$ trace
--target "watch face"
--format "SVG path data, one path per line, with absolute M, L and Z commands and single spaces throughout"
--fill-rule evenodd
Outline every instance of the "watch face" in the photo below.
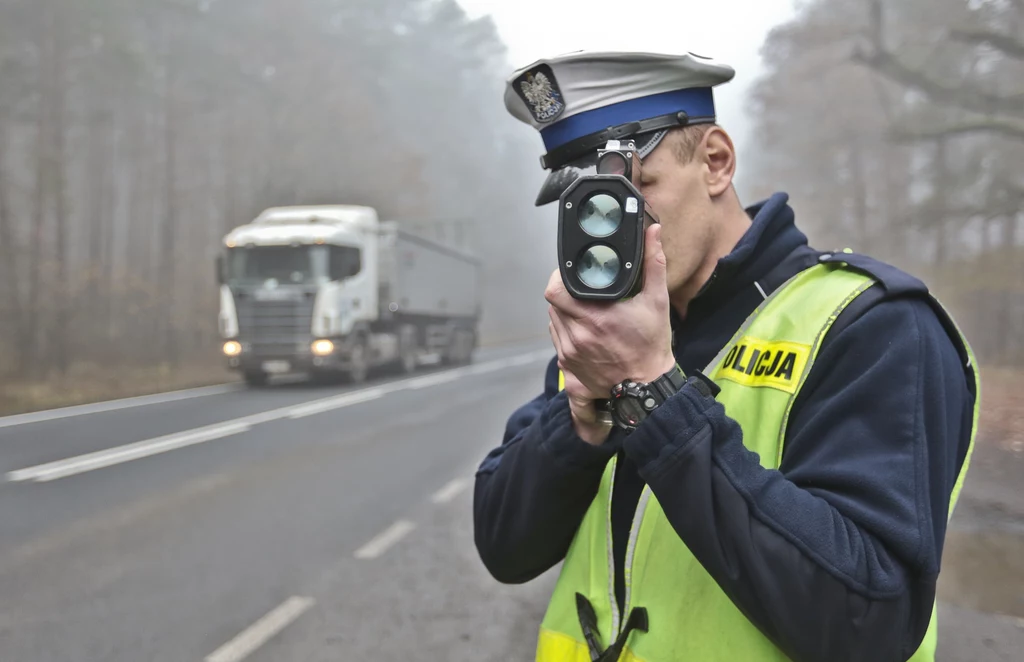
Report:
M 618 402 L 616 410 L 621 420 L 632 426 L 638 425 L 642 420 L 646 412 L 641 406 L 639 401 L 633 398 L 626 397 Z
M 644 406 L 645 395 L 636 383 L 617 387 L 613 402 L 616 416 L 620 422 L 635 428 L 645 418 L 647 411 Z

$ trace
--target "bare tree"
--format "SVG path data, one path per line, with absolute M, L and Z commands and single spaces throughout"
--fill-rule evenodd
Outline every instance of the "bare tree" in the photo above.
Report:
M 1024 361 L 1024 345 L 1011 330 L 1024 316 L 1024 294 L 1014 285 L 1024 273 L 1019 227 L 1024 220 L 1024 5 L 1016 0 L 991 0 L 967 4 L 956 0 L 912 0 L 899 4 L 868 0 L 815 0 L 806 4 L 794 20 L 774 30 L 764 49 L 769 73 L 754 87 L 762 155 L 755 178 L 760 193 L 770 186 L 789 186 L 804 211 L 803 222 L 814 238 L 828 246 L 850 245 L 931 275 L 931 281 L 964 321 L 986 358 Z M 1002 229 L 997 235 L 989 231 L 995 223 Z

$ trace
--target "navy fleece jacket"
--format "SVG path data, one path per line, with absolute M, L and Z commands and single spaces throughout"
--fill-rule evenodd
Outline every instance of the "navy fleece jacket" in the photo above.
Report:
M 574 432 L 565 393 L 558 393 L 556 360 L 548 365 L 542 393 L 509 416 L 501 445 L 488 454 L 477 472 L 474 509 L 475 541 L 483 563 L 497 580 L 508 583 L 528 582 L 561 561 L 594 495 L 607 460 L 620 454 L 612 507 L 613 546 L 619 603 L 624 598 L 621 577 L 629 528 L 642 487 L 649 484 L 676 532 L 741 611 L 796 662 L 906 660 L 919 645 L 931 616 L 950 494 L 968 447 L 975 388 L 955 341 L 924 296 L 890 296 L 876 285 L 846 310 L 828 334 L 791 414 L 780 470 L 766 470 L 742 443 L 742 431 L 718 403 L 689 383 L 628 437 L 616 430 L 600 448 L 587 445 Z M 770 291 L 819 257 L 796 226 L 784 193 L 748 209 L 754 223 L 730 255 L 724 257 L 682 321 L 673 315 L 676 359 L 687 374 L 703 369 L 762 299 L 759 289 Z

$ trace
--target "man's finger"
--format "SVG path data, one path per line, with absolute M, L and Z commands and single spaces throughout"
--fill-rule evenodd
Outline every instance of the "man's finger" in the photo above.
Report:
M 560 344 L 556 333 L 554 327 L 553 323 L 549 322 L 549 334 L 551 338 L 553 346 L 556 351 L 556 354 L 560 357 L 561 355 Z
M 564 286 L 559 271 L 555 270 L 551 276 L 545 292 L 545 298 L 549 304 L 555 307 L 566 316 L 571 319 L 581 319 L 586 316 L 586 312 L 580 302 L 573 297 Z
M 661 295 L 667 295 L 667 275 L 666 258 L 661 241 L 662 225 L 654 224 L 647 229 L 645 235 L 644 276 L 643 292 Z
M 559 271 L 555 269 L 549 277 L 548 283 L 545 289 L 544 295 L 549 304 L 554 305 L 556 301 L 561 300 L 563 296 L 567 294 Z
M 574 352 L 574 347 L 571 336 L 568 331 L 563 320 L 561 319 L 559 311 L 554 306 L 549 306 L 548 312 L 551 325 L 554 332 L 558 339 L 558 351 L 560 360 L 564 361 L 566 357 Z
M 578 379 L 570 370 L 562 368 L 562 371 L 564 375 L 566 388 L 567 393 L 572 397 L 577 398 L 581 404 L 607 397 L 607 394 L 601 394 L 596 392 Z
M 562 361 L 564 354 L 562 344 L 562 337 L 558 328 L 555 323 L 555 318 L 553 313 L 553 309 L 549 306 L 549 330 L 560 362 Z

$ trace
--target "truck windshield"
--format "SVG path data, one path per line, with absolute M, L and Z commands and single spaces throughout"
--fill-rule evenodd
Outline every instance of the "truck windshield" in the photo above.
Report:
M 255 246 L 228 249 L 228 283 L 234 285 L 255 285 L 273 279 L 282 284 L 316 284 L 324 282 L 328 279 L 326 246 Z

